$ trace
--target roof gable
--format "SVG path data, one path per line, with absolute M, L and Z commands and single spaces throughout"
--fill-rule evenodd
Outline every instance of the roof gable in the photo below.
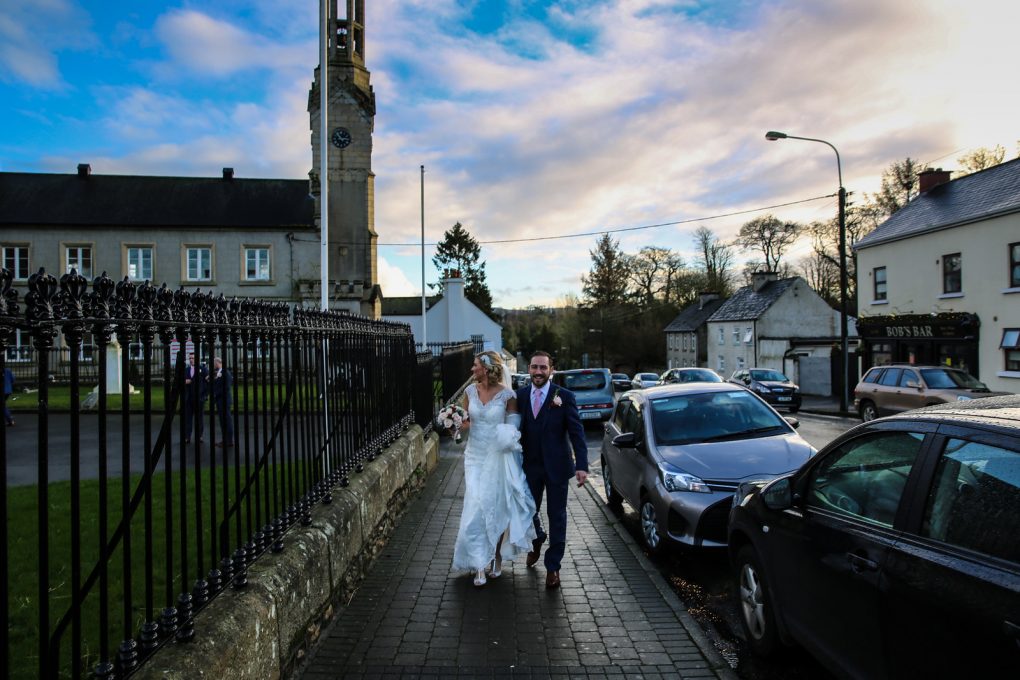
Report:
M 773 305 L 800 277 L 793 277 L 767 282 L 757 293 L 752 286 L 745 286 L 736 291 L 707 321 L 712 322 L 756 320 Z
M 697 331 L 726 301 L 725 299 L 717 298 L 707 301 L 702 305 L 699 301 L 692 304 L 682 310 L 665 328 L 664 332 L 690 332 Z
M 942 184 L 915 198 L 855 244 L 853 248 L 857 250 L 930 232 L 962 225 L 984 219 L 1020 211 L 1020 158 Z

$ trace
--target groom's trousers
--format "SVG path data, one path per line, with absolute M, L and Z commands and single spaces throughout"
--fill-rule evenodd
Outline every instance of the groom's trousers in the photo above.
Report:
M 527 478 L 528 484 L 536 504 L 536 513 L 534 519 L 535 528 L 539 538 L 547 537 L 542 527 L 540 516 L 543 494 L 545 492 L 548 521 L 548 547 L 545 552 L 544 563 L 547 571 L 559 571 L 565 550 L 566 539 L 567 505 L 569 478 L 560 483 L 548 482 L 543 475 L 532 475 Z

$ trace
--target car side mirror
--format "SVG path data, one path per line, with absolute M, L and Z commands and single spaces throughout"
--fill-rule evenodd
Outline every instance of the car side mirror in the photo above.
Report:
M 761 497 L 766 506 L 773 510 L 784 510 L 793 506 L 793 499 L 792 486 L 790 477 L 783 477 L 772 482 L 764 487 L 761 492 Z
M 788 424 L 795 429 L 798 429 L 800 426 L 800 422 L 798 418 L 790 416 L 786 416 L 785 419 Z
M 633 432 L 627 432 L 615 436 L 612 441 L 612 444 L 618 448 L 635 448 L 637 444 L 636 434 Z

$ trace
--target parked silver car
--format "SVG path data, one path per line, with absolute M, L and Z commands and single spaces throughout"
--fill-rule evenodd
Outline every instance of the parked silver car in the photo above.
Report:
M 631 382 L 631 389 L 642 389 L 653 386 L 658 385 L 659 374 L 648 372 L 635 373 Z
M 668 542 L 699 547 L 726 546 L 727 520 L 734 492 L 743 481 L 768 480 L 797 469 L 816 452 L 794 429 L 798 424 L 795 418 L 785 419 L 759 397 L 744 388 L 732 384 L 699 382 L 654 387 L 621 396 L 604 434 L 601 456 L 607 504 L 618 506 L 624 499 L 639 511 L 644 544 L 651 553 L 661 552 Z

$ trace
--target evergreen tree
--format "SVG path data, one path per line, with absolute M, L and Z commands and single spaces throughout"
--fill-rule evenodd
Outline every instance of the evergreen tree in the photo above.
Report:
M 609 234 L 604 234 L 597 242 L 594 250 L 589 251 L 592 259 L 592 268 L 589 274 L 582 278 L 584 302 L 587 307 L 603 308 L 624 302 L 627 293 L 629 274 L 627 256 L 620 250 L 618 241 L 613 241 Z
M 448 270 L 457 270 L 465 281 L 465 297 L 490 317 L 492 316 L 492 296 L 487 283 L 485 268 L 486 264 L 481 258 L 481 246 L 477 241 L 458 221 L 453 227 L 445 232 L 442 240 L 437 245 L 432 261 L 443 277 Z M 433 284 L 439 288 L 442 293 L 442 284 Z

